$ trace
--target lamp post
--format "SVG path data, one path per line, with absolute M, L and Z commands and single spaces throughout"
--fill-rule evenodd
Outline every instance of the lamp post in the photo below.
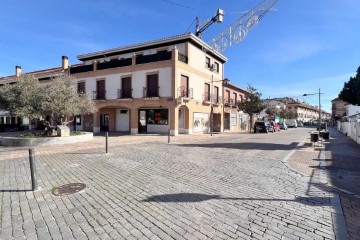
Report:
M 322 120 L 321 115 L 321 101 L 320 96 L 322 93 L 321 94 L 320 89 L 319 87 L 319 91 L 318 93 L 304 94 L 303 95 L 303 96 L 307 96 L 314 95 L 318 94 L 319 100 L 319 123 L 318 127 L 319 135 L 320 137 L 321 125 Z
M 230 80 L 226 78 L 225 79 L 219 80 L 214 81 L 214 80 L 213 73 L 211 77 L 210 96 L 210 129 L 210 133 L 212 137 L 213 131 L 213 110 L 214 92 L 214 82 L 229 82 Z M 212 64 L 210 70 L 213 72 L 215 70 L 213 65 Z

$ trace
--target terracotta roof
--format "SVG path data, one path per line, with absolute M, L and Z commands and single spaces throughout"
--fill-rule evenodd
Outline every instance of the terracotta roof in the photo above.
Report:
M 58 68 L 53 68 L 42 70 L 34 71 L 32 72 L 22 73 L 22 75 L 26 74 L 36 76 L 38 76 L 52 74 L 60 72 L 64 72 L 63 68 L 61 67 L 56 67 Z M 10 76 L 2 77 L 1 76 L 0 81 L 12 80 L 15 80 L 17 78 L 16 75 L 12 75 Z

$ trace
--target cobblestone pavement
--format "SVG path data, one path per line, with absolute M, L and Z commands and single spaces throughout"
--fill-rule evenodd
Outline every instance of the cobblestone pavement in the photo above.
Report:
M 316 178 L 293 170 L 290 163 L 308 134 L 307 129 L 296 129 L 270 134 L 223 134 L 182 136 L 171 138 L 171 144 L 167 144 L 167 136 L 123 136 L 110 138 L 109 153 L 105 153 L 103 137 L 98 136 L 91 142 L 60 146 L 35 148 L 39 190 L 30 192 L 30 175 L 26 148 L 0 148 L 0 202 L 1 210 L 0 239 L 347 239 L 345 235 L 340 235 L 345 225 L 335 217 L 342 214 L 337 192 L 321 183 Z M 69 183 L 86 183 L 86 188 L 80 192 L 68 195 L 56 196 L 51 193 L 59 187 Z
M 324 148 L 314 147 L 310 144 L 310 139 L 292 155 L 289 160 L 290 166 L 307 175 L 320 181 L 321 181 L 320 176 L 322 172 L 324 175 L 323 183 L 331 189 L 338 192 L 346 223 L 349 235 L 349 239 L 360 239 L 360 145 L 357 144 L 349 138 L 334 128 L 329 128 L 330 134 L 330 141 L 324 142 Z M 321 151 L 324 152 L 323 160 L 325 164 L 324 168 L 319 167 L 321 160 Z

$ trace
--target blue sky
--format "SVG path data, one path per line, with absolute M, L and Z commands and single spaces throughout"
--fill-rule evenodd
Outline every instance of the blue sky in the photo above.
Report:
M 71 64 L 79 63 L 76 57 L 78 55 L 185 33 L 195 29 L 195 18 L 199 17 L 202 22 L 213 16 L 218 8 L 225 10 L 224 23 L 211 25 L 203 34 L 203 40 L 208 42 L 238 19 L 247 11 L 259 4 L 262 0 L 205 0 L 95 0 L 57 1 L 2 0 L 0 19 L 0 76 L 14 75 L 16 65 L 22 66 L 23 73 L 60 66 L 62 54 L 68 56 Z M 331 100 L 337 96 L 344 84 L 351 76 L 355 76 L 357 69 L 360 65 L 360 30 L 359 0 L 278 0 L 273 11 L 269 12 L 249 33 L 244 41 L 226 49 L 224 53 L 228 60 L 225 66 L 225 76 L 234 84 L 246 89 L 247 84 L 251 84 L 266 98 L 283 97 L 287 96 L 304 100 L 313 105 L 318 105 L 318 95 L 302 98 L 303 93 L 317 93 L 321 87 L 321 103 L 324 110 L 331 112 Z

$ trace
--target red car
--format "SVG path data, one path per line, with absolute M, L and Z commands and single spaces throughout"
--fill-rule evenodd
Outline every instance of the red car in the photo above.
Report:
M 280 125 L 274 122 L 270 122 L 271 125 L 273 126 L 274 132 L 279 131 L 280 131 Z

